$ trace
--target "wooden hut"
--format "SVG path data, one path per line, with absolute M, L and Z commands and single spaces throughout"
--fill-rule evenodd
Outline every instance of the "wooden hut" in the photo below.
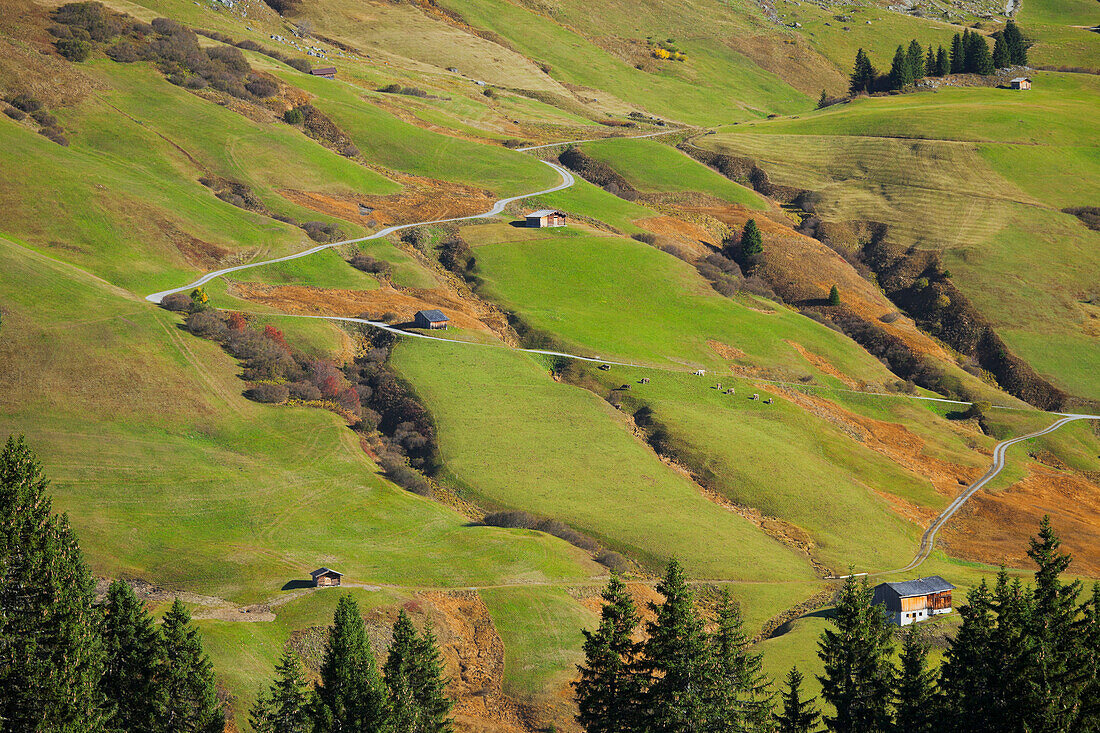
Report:
M 536 228 L 557 227 L 562 227 L 566 225 L 566 215 L 562 212 L 556 210 L 544 209 L 527 214 L 525 218 L 528 227 Z
M 909 581 L 882 583 L 874 588 L 873 603 L 884 605 L 891 623 L 902 626 L 929 619 L 936 615 L 950 613 L 952 609 L 952 591 L 955 587 L 939 576 L 932 576 Z
M 314 587 L 337 587 L 341 585 L 342 574 L 326 567 L 322 567 L 310 573 Z
M 414 319 L 415 326 L 418 328 L 431 329 L 444 329 L 448 326 L 449 318 L 443 313 L 435 308 L 431 310 L 421 310 L 416 313 Z
M 337 71 L 336 67 L 329 66 L 327 67 L 317 67 L 310 70 L 311 75 L 332 79 L 336 77 Z
M 1031 78 L 1023 77 L 1011 79 L 1010 84 L 1011 88 L 1017 90 L 1031 90 Z

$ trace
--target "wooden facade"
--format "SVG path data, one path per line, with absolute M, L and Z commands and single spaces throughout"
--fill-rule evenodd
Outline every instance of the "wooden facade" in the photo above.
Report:
M 311 75 L 332 79 L 336 77 L 337 71 L 336 67 L 320 67 L 311 69 Z
M 1023 77 L 1010 80 L 1011 89 L 1022 90 L 1031 90 L 1031 82 L 1030 78 Z
M 937 575 L 915 580 L 891 583 L 883 583 L 874 588 L 873 603 L 884 606 L 891 622 L 902 626 L 929 619 L 934 616 L 949 613 L 952 609 L 952 592 L 955 587 Z
M 341 585 L 342 574 L 326 567 L 322 567 L 310 573 L 314 587 L 337 587 Z
M 562 227 L 566 225 L 566 215 L 562 212 L 555 210 L 550 210 L 546 209 L 533 212 L 526 215 L 526 225 L 533 228 Z
M 439 310 L 423 310 L 416 313 L 414 319 L 414 323 L 417 328 L 432 329 L 443 329 L 447 328 L 449 322 L 449 318 Z

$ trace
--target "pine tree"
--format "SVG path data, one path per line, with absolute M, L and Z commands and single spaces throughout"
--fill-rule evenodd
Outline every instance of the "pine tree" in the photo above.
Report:
M 0 727 L 7 731 L 60 731 L 76 733 L 104 731 L 106 705 L 98 686 L 103 670 L 103 648 L 97 633 L 98 615 L 93 604 L 93 583 L 66 517 L 54 515 L 47 492 L 48 484 L 36 459 L 22 438 L 9 437 L 0 455 Z
M 994 38 L 994 46 L 992 54 L 992 60 L 993 66 L 997 69 L 1007 68 L 1011 63 L 1009 51 L 1005 40 L 1003 34 L 996 34 Z
M 165 649 L 165 683 L 167 698 L 162 728 L 167 733 L 222 733 L 225 725 L 224 712 L 217 698 L 214 675 L 211 663 L 203 650 L 197 629 L 192 625 L 190 614 L 177 597 L 163 620 L 162 631 Z
M 390 715 L 396 733 L 445 733 L 453 728 L 450 715 L 451 701 L 445 696 L 442 663 L 430 626 L 423 636 L 418 635 L 407 615 L 401 611 L 393 630 L 393 639 L 383 670 L 383 677 L 389 691 Z
M 288 648 L 283 653 L 275 668 L 275 679 L 269 689 L 262 691 L 251 710 L 249 719 L 255 733 L 307 733 L 309 729 L 309 720 L 307 716 L 307 690 L 300 662 L 295 652 Z
M 1041 687 L 1036 675 L 1038 646 L 1031 633 L 1035 611 L 1033 599 L 1018 579 L 1010 580 L 1007 572 L 1002 566 L 993 591 L 992 609 L 995 621 L 991 637 L 991 656 L 987 670 L 991 704 L 985 723 L 989 730 L 1010 730 L 1015 727 L 1033 730 L 1038 711 L 1043 709 L 1044 701 L 1039 698 Z
M 823 88 L 817 104 L 817 109 L 821 109 L 826 107 L 828 103 L 828 98 L 826 90 Z
M 888 76 L 889 80 L 890 88 L 896 90 L 902 90 L 913 83 L 912 72 L 909 60 L 903 47 L 899 45 L 896 50 L 892 63 L 891 69 Z
M 834 284 L 831 288 L 829 293 L 828 300 L 828 304 L 831 306 L 837 306 L 841 305 L 841 301 L 838 286 Z
M 344 595 L 338 602 L 320 670 L 321 682 L 314 695 L 313 716 L 316 729 L 319 733 L 357 733 L 364 730 L 379 733 L 390 730 L 386 707 L 386 693 L 367 638 L 365 626 L 356 603 L 349 595 Z
M 693 597 L 686 583 L 682 568 L 676 560 L 670 560 L 664 577 L 655 589 L 665 597 L 662 604 L 651 603 L 650 608 L 657 617 L 646 626 L 649 637 L 643 648 L 645 666 L 651 677 L 643 699 L 644 729 L 650 733 L 694 733 L 708 725 L 708 697 L 714 681 L 713 666 L 701 620 L 694 609 Z
M 1041 709 L 1036 711 L 1038 730 L 1065 730 L 1072 720 L 1078 704 L 1082 685 L 1080 664 L 1081 650 L 1077 632 L 1078 600 L 1081 590 L 1080 580 L 1065 585 L 1059 577 L 1072 562 L 1071 556 L 1060 551 L 1061 543 L 1050 522 L 1049 516 L 1044 516 L 1040 524 L 1038 536 L 1030 540 L 1029 557 L 1036 563 L 1033 622 L 1030 636 L 1037 645 L 1037 674 Z
M 894 673 L 889 659 L 893 646 L 891 630 L 881 607 L 871 603 L 870 592 L 865 578 L 858 582 L 850 575 L 841 590 L 831 628 L 825 629 L 819 642 L 819 656 L 824 664 L 824 675 L 820 676 L 823 699 L 835 708 L 835 716 L 826 716 L 826 722 L 831 730 L 837 733 L 881 733 L 888 730 L 890 722 L 890 702 Z
M 1009 53 L 1009 62 L 1011 65 L 1026 66 L 1028 62 L 1027 53 L 1027 45 L 1017 25 L 1010 19 L 1006 24 L 1002 33 Z
M 857 52 L 853 72 L 850 77 L 850 95 L 854 96 L 860 93 L 868 93 L 872 90 L 874 82 L 875 71 L 867 55 L 861 47 Z
M 966 67 L 965 54 L 965 48 L 963 44 L 962 36 L 956 32 L 952 40 L 950 55 L 950 73 L 953 74 L 963 73 Z M 966 33 L 970 32 L 967 29 Z
M 740 241 L 740 250 L 742 257 L 748 259 L 762 254 L 763 250 L 762 236 L 759 229 L 756 224 L 754 219 L 749 219 L 746 223 L 742 231 Z
M 992 57 L 985 37 L 976 32 L 970 32 L 964 40 L 966 65 L 966 72 L 984 75 L 988 75 L 994 72 Z
M 637 713 L 643 691 L 642 680 L 637 668 L 639 647 L 632 639 L 640 621 L 636 608 L 620 578 L 614 574 L 602 594 L 603 604 L 600 623 L 595 631 L 583 630 L 585 663 L 578 667 L 581 677 L 575 684 L 575 695 L 579 710 L 577 721 L 590 733 L 623 733 L 639 729 Z
M 814 703 L 817 698 L 801 699 L 801 684 L 804 676 L 793 666 L 786 678 L 787 689 L 781 695 L 781 710 L 772 716 L 777 733 L 811 733 L 815 728 L 820 715 Z
M 101 607 L 100 635 L 104 645 L 105 659 L 104 671 L 100 686 L 105 698 L 114 709 L 114 714 L 109 722 L 109 728 L 136 733 L 156 733 L 160 731 L 167 702 L 167 689 L 165 685 L 165 651 L 160 632 L 153 619 L 128 583 L 117 580 L 110 585 L 107 596 Z
M 937 76 L 936 55 L 936 50 L 931 44 L 927 50 L 924 62 L 924 70 L 923 75 L 927 77 L 932 77 Z
M 1080 640 L 1082 649 L 1081 666 L 1085 673 L 1080 697 L 1081 703 L 1075 730 L 1085 733 L 1100 733 L 1100 582 L 1094 582 L 1091 598 L 1082 606 L 1082 619 L 1080 631 Z
M 996 706 L 997 663 L 993 640 L 994 631 L 993 598 L 984 579 L 967 594 L 967 602 L 957 609 L 962 622 L 941 669 L 941 686 L 953 730 L 981 732 L 996 730 L 990 726 Z
M 744 635 L 742 611 L 726 587 L 722 593 L 718 608 L 715 633 L 710 640 L 710 652 L 715 664 L 713 688 L 708 706 L 710 710 L 709 730 L 718 731 L 761 730 L 766 729 L 771 718 L 773 695 L 770 690 L 770 682 L 762 671 L 762 655 L 750 652 L 748 638 Z
M 906 57 L 909 67 L 911 80 L 914 81 L 925 75 L 924 52 L 919 42 L 915 39 L 912 39 L 907 49 Z
M 900 659 L 900 668 L 895 696 L 895 730 L 899 733 L 936 733 L 942 726 L 937 707 L 936 680 L 935 673 L 928 668 L 928 647 L 917 628 L 910 627 L 904 635 Z
M 940 45 L 937 50 L 935 76 L 940 77 L 946 76 L 947 74 L 951 73 L 951 65 L 946 50 Z

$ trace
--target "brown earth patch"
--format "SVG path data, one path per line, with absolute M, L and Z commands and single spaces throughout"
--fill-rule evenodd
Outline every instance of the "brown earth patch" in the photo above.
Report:
M 656 235 L 669 238 L 677 245 L 697 257 L 702 257 L 711 253 L 712 249 L 721 245 L 721 238 L 716 236 L 699 224 L 688 222 L 672 216 L 663 215 L 635 221 L 635 223 Z
M 280 190 L 281 195 L 295 203 L 313 210 L 358 223 L 371 222 L 380 227 L 474 215 L 490 209 L 496 200 L 489 192 L 471 187 L 424 178 L 394 175 L 393 178 L 404 185 L 406 189 L 399 193 L 385 196 L 371 196 L 328 194 L 295 190 Z M 371 210 L 369 214 L 360 215 L 360 205 Z
M 1012 567 L 1034 567 L 1026 554 L 1027 538 L 1033 535 L 1042 516 L 1048 513 L 1062 540 L 1064 550 L 1070 552 L 1074 559 L 1070 572 L 1100 577 L 1100 485 L 1074 473 L 1059 471 L 1042 465 L 1031 465 L 1024 479 L 1005 490 L 992 493 L 980 492 L 972 497 L 942 531 L 943 544 L 956 557 L 995 564 L 1003 562 Z
M 822 357 L 809 351 L 796 342 L 786 340 L 786 342 L 817 369 L 823 373 L 833 377 L 839 380 L 848 387 L 854 389 L 858 387 L 857 383 L 834 366 L 829 361 Z
M 432 290 L 410 289 L 399 291 L 389 286 L 383 286 L 376 290 L 367 291 L 323 288 L 308 286 L 275 286 L 255 283 L 233 282 L 230 289 L 234 295 L 250 301 L 275 307 L 292 314 L 359 317 L 365 314 L 373 320 L 388 312 L 396 314 L 399 322 L 411 322 L 417 310 L 436 308 L 444 310 L 455 327 L 489 332 L 490 328 L 470 312 L 467 303 L 446 293 Z
M 746 353 L 739 349 L 716 340 L 711 339 L 707 341 L 707 345 L 716 353 L 724 359 L 733 360 L 740 360 L 748 358 Z

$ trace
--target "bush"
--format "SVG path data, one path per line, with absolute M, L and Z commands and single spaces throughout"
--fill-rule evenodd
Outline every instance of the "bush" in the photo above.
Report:
M 217 340 L 223 340 L 228 334 L 228 330 L 220 315 L 216 311 L 208 310 L 200 310 L 190 314 L 186 320 L 185 325 L 189 332 L 202 338 Z
M 425 477 L 407 464 L 403 456 L 395 453 L 384 453 L 379 458 L 379 464 L 383 471 L 385 476 L 396 484 L 413 493 L 423 496 L 431 496 L 431 486 Z
M 283 118 L 286 123 L 296 125 L 301 124 L 304 118 L 302 111 L 296 107 L 294 108 L 288 109 L 283 113 Z
M 245 84 L 245 88 L 249 93 L 258 98 L 263 99 L 269 98 L 278 94 L 279 88 L 277 83 L 271 80 L 264 78 L 256 78 Z
M 317 221 L 312 221 L 301 224 L 301 228 L 306 232 L 309 237 L 315 241 L 322 243 L 328 243 L 337 241 L 343 237 L 343 234 L 335 224 Z
M 132 63 L 141 60 L 141 53 L 136 45 L 128 41 L 123 40 L 114 46 L 107 49 L 106 53 L 113 61 L 121 63 Z
M 68 147 L 69 143 L 68 139 L 64 135 L 64 131 L 62 128 L 54 126 L 40 129 L 39 133 L 48 139 L 64 147 Z
M 308 381 L 299 381 L 288 384 L 289 397 L 304 401 L 316 401 L 321 399 L 321 394 L 318 388 Z
M 277 404 L 285 402 L 288 398 L 289 394 L 287 386 L 282 384 L 273 384 L 265 383 L 256 385 L 248 390 L 244 393 L 247 398 L 257 402 L 271 404 Z
M 59 127 L 59 122 L 57 118 L 44 109 L 39 109 L 32 113 L 31 116 L 34 120 L 44 127 Z
M 352 266 L 364 272 L 374 274 L 389 275 L 392 270 L 390 263 L 376 259 L 364 253 L 358 253 L 353 256 L 349 262 Z
M 287 65 L 295 69 L 304 73 L 309 73 L 312 68 L 311 62 L 305 59 L 294 58 L 284 61 Z
M 21 94 L 7 100 L 13 107 L 26 113 L 32 113 L 42 108 L 42 103 L 36 99 L 26 94 Z
M 89 57 L 92 49 L 91 43 L 87 41 L 68 38 L 70 39 L 59 39 L 55 44 L 58 51 L 61 56 L 73 62 L 83 62 Z
M 620 553 L 608 550 L 605 550 L 598 553 L 594 558 L 596 562 L 605 566 L 615 573 L 625 573 L 631 569 L 631 563 Z
M 163 297 L 160 304 L 164 309 L 175 312 L 181 312 L 190 310 L 192 302 L 190 297 L 183 293 L 172 293 Z
M 26 118 L 28 116 L 23 111 L 13 107 L 8 107 L 4 109 L 4 114 L 16 121 L 20 121 Z

